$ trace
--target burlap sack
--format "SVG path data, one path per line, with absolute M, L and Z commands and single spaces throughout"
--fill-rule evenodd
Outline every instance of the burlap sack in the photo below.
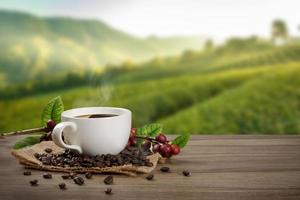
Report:
M 96 173 L 114 173 L 123 174 L 131 176 L 134 176 L 139 173 L 149 173 L 154 170 L 157 164 L 159 157 L 160 157 L 158 153 L 152 155 L 148 157 L 153 164 L 153 167 L 140 166 L 128 165 L 108 167 L 102 167 L 104 168 L 96 167 L 91 167 L 87 168 L 81 167 L 62 167 L 45 165 L 33 156 L 36 153 L 46 153 L 43 151 L 47 148 L 51 148 L 53 150 L 52 153 L 62 153 L 64 149 L 60 148 L 51 141 L 45 141 L 40 143 L 39 143 L 32 146 L 23 148 L 18 150 L 12 150 L 12 155 L 16 157 L 20 162 L 22 164 L 27 168 L 37 169 L 41 170 L 61 172 L 72 172 L 83 173 L 87 172 Z

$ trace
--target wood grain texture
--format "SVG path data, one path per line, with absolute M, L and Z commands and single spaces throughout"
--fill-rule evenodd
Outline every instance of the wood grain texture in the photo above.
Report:
M 23 176 L 24 169 L 10 154 L 10 149 L 15 140 L 23 136 L 12 137 L 5 139 L 0 139 L 0 200 L 16 199 L 20 200 L 38 199 L 49 200 L 58 199 L 71 200 L 82 199 L 86 200 L 93 199 L 140 199 L 173 199 L 196 199 L 206 200 L 217 199 L 232 200 L 236 199 L 243 200 L 255 200 L 300 199 L 300 136 L 274 136 L 270 135 L 264 136 L 248 135 L 250 136 L 193 136 L 188 145 L 179 156 L 172 158 L 170 162 L 159 166 L 154 173 L 155 181 L 146 181 L 145 176 L 131 177 L 116 175 L 114 185 L 110 186 L 113 190 L 113 195 L 109 196 L 103 192 L 108 187 L 103 184 L 104 175 L 96 175 L 82 186 L 75 185 L 71 180 L 62 180 L 59 173 L 53 173 L 53 180 L 43 180 L 41 171 L 32 171 L 32 176 Z M 160 166 L 168 166 L 173 172 L 164 174 L 159 171 Z M 65 182 L 69 188 L 65 191 L 59 190 L 57 184 L 61 182 Z M 31 187 L 28 181 L 33 179 L 38 179 L 40 184 L 38 187 Z M 187 169 L 192 172 L 192 177 L 184 177 L 181 173 L 183 169 Z

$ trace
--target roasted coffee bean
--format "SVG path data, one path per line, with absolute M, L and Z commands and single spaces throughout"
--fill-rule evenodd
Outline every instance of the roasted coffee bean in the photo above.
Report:
M 118 165 L 122 165 L 124 162 L 121 156 L 119 156 L 118 155 L 117 160 Z
M 189 171 L 185 170 L 181 173 L 185 176 L 191 176 L 191 173 Z
M 69 175 L 62 175 L 61 177 L 64 179 L 70 179 L 72 177 Z
M 81 165 L 83 167 L 92 167 L 94 165 L 92 163 L 82 162 Z
M 38 180 L 35 179 L 30 181 L 31 186 L 37 186 L 38 184 Z
M 45 156 L 47 157 L 40 157 L 41 160 L 43 164 L 48 165 L 52 164 L 51 163 L 51 157 Z
M 40 154 L 36 153 L 34 155 L 35 158 L 39 159 L 40 158 Z
M 83 185 L 84 183 L 84 179 L 81 177 L 77 176 L 72 180 L 78 185 Z
M 64 183 L 60 183 L 59 186 L 60 189 L 65 190 L 66 188 L 66 184 Z
M 46 148 L 45 151 L 47 153 L 51 153 L 52 151 L 52 149 L 50 148 Z
M 31 175 L 31 171 L 25 171 L 22 173 L 26 176 L 27 176 Z
M 88 172 L 85 174 L 85 176 L 87 179 L 91 179 L 92 178 L 92 174 Z
M 103 167 L 120 166 L 124 165 L 131 164 L 138 166 L 143 166 L 152 167 L 154 163 L 151 163 L 147 157 L 152 154 L 150 151 L 145 151 L 145 149 L 140 149 L 136 147 L 130 147 L 125 149 L 117 155 L 113 155 L 109 154 L 104 155 L 90 156 L 82 155 L 68 149 L 63 152 L 64 153 L 58 154 L 48 153 L 49 151 L 45 149 L 47 153 L 37 154 L 34 155 L 36 159 L 37 159 L 45 165 L 55 166 L 60 167 L 83 167 L 87 168 L 94 167 Z
M 111 193 L 112 195 L 112 188 L 107 188 L 105 191 L 105 193 L 110 195 Z
M 68 164 L 68 165 L 72 163 L 72 160 L 68 158 L 65 158 L 63 161 L 64 164 Z
M 154 176 L 153 174 L 148 174 L 150 175 L 146 176 L 146 179 L 149 180 L 153 180 Z
M 77 175 L 77 174 L 72 172 L 68 175 L 73 179 L 78 176 Z
M 104 183 L 108 185 L 112 184 L 113 182 L 113 177 L 114 176 L 110 175 L 108 176 L 104 179 Z
M 46 179 L 52 179 L 52 175 L 50 173 L 46 173 L 42 175 L 44 176 L 43 177 Z
M 161 167 L 160 170 L 162 172 L 170 172 L 170 168 L 168 167 Z
M 109 160 L 107 160 L 104 162 L 106 166 L 111 167 L 111 161 Z
M 101 168 L 105 167 L 105 164 L 101 162 L 97 162 L 96 165 L 96 166 Z

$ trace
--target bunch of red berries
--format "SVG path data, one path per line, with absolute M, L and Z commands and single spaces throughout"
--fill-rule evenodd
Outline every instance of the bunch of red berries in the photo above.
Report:
M 165 135 L 161 133 L 162 134 L 159 134 L 154 138 L 147 137 L 143 138 L 145 140 L 143 144 L 143 147 L 149 147 L 152 152 L 155 153 L 160 153 L 162 157 L 170 158 L 172 155 L 176 155 L 180 153 L 180 148 L 178 145 L 170 143 Z M 140 137 L 136 137 L 135 135 L 137 130 L 136 128 L 132 128 L 129 140 L 128 139 L 127 147 L 132 146 L 136 146 L 137 142 L 136 138 L 142 138 Z
M 137 141 L 135 137 L 135 136 L 137 129 L 136 128 L 132 128 L 131 131 L 129 139 L 127 143 L 126 147 L 135 146 L 137 145 Z
M 46 129 L 45 127 L 47 133 L 48 132 L 49 132 L 53 130 L 56 125 L 55 121 L 51 119 L 49 120 L 48 120 L 46 124 Z
M 170 144 L 170 143 L 167 139 L 167 138 L 164 134 L 160 134 L 155 137 L 155 141 L 152 147 L 152 151 L 155 153 L 158 152 L 163 156 L 161 157 L 166 157 L 168 158 L 172 156 L 172 155 L 176 155 L 180 153 L 180 147 L 178 145 L 174 144 Z
M 54 128 L 56 125 L 55 121 L 51 119 L 47 121 L 46 126 L 44 129 L 44 130 L 46 133 L 41 136 L 40 141 L 51 141 L 52 139 L 52 132 Z

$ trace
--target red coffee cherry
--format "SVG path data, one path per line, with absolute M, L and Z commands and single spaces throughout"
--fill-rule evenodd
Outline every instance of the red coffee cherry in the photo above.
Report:
M 169 144 L 164 144 L 164 146 L 163 144 L 159 150 L 160 154 L 164 157 L 168 157 L 167 158 L 171 157 L 172 153 L 171 155 L 171 145 Z
M 158 135 L 157 135 L 155 139 L 159 142 L 162 143 L 163 143 L 167 142 L 167 138 L 164 134 L 160 134 Z
M 131 140 L 131 143 L 134 147 L 137 143 L 137 140 L 136 139 L 132 139 L 134 140 Z
M 176 155 L 180 153 L 180 147 L 178 145 L 174 144 L 172 144 L 171 147 L 171 153 L 172 155 Z
M 51 119 L 47 121 L 47 129 L 52 130 L 53 130 L 56 125 L 55 121 Z
M 131 145 L 131 143 L 132 142 L 128 141 L 126 147 L 127 148 L 129 148 Z
M 135 140 L 135 137 L 134 136 L 130 136 L 129 139 L 131 141 Z
M 160 147 L 160 145 L 158 144 L 154 144 L 152 148 L 152 152 L 155 153 L 157 153 L 159 151 Z
M 135 135 L 137 131 L 137 128 L 132 128 L 131 131 L 132 134 Z

